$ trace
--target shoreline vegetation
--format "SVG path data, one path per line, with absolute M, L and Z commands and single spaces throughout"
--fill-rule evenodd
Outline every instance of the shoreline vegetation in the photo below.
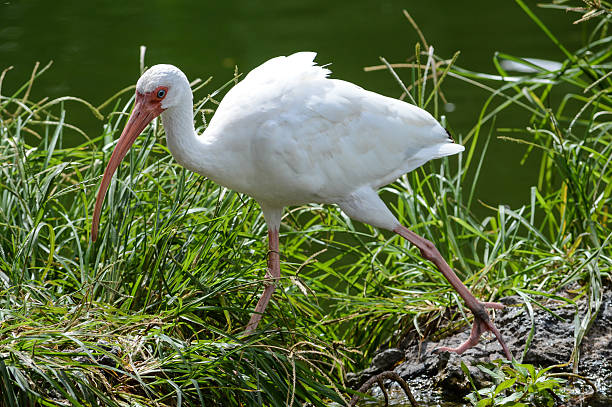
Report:
M 28 95 L 37 78 L 51 66 L 36 67 L 30 79 L 11 96 L 2 94 L 2 83 L 10 80 L 10 68 L 0 72 L 0 406 L 113 406 L 345 405 L 356 392 L 346 387 L 346 374 L 366 367 L 374 352 L 389 341 L 395 331 L 431 336 L 468 323 L 462 304 L 440 274 L 405 241 L 350 220 L 336 208 L 313 205 L 291 208 L 283 217 L 281 255 L 283 278 L 256 335 L 242 336 L 262 285 L 266 266 L 265 224 L 256 202 L 179 167 L 168 153 L 160 124 L 153 123 L 138 140 L 109 188 L 100 238 L 94 245 L 90 239 L 91 214 L 103 167 L 131 109 L 133 87 L 125 88 L 98 107 L 74 97 L 34 101 Z M 579 375 L 580 345 L 600 309 L 602 292 L 610 287 L 612 223 L 612 37 L 607 26 L 612 16 L 608 2 L 593 1 L 545 4 L 539 13 L 577 13 L 577 24 L 584 24 L 584 47 L 568 51 L 522 0 L 515 1 L 561 52 L 556 70 L 514 55 L 494 54 L 495 75 L 473 72 L 458 66 L 459 54 L 439 58 L 409 14 L 405 15 L 420 36 L 413 55 L 404 61 L 367 68 L 388 70 L 404 92 L 403 97 L 440 117 L 445 81 L 458 80 L 490 94 L 471 130 L 454 138 L 467 149 L 459 158 L 432 161 L 384 189 L 383 196 L 400 221 L 433 242 L 478 298 L 489 301 L 517 294 L 531 313 L 549 300 L 575 305 L 574 350 L 569 366 Z M 538 183 L 530 189 L 530 200 L 520 207 L 490 206 L 489 216 L 476 216 L 473 209 L 480 204 L 476 186 L 490 139 L 496 137 L 524 145 L 526 155 L 539 157 Z M 521 390 L 522 365 L 509 362 L 503 366 L 509 381 L 497 382 L 495 392 L 471 394 L 466 401 L 479 406 L 548 405 L 569 396 L 569 382 L 542 371 L 547 385 L 527 386 L 519 398 L 507 398 Z M 238 70 L 225 86 L 213 92 L 206 81 L 193 82 L 199 131 L 226 90 L 239 80 Z M 91 138 L 69 120 L 72 103 L 83 104 L 104 123 L 101 134 Z M 523 119 L 512 128 L 499 128 L 495 121 L 510 108 L 521 111 Z M 77 132 L 85 142 L 75 147 L 64 147 L 63 136 Z M 532 328 L 525 349 L 511 349 L 519 363 L 536 332 Z M 558 294 L 570 290 L 571 298 Z

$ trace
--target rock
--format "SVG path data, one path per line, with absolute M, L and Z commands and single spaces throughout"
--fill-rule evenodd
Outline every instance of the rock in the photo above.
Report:
M 376 354 L 373 358 L 371 364 L 372 367 L 375 367 L 383 371 L 387 370 L 394 366 L 397 362 L 401 361 L 404 357 L 404 353 L 401 349 L 395 348 L 391 348 L 382 351 Z
M 347 373 L 347 379 L 346 381 L 348 386 L 353 389 L 358 389 L 362 385 L 370 378 L 375 375 L 381 372 L 380 370 L 374 367 L 371 367 L 356 373 L 351 372 Z
M 434 352 L 440 346 L 457 347 L 469 337 L 471 326 L 466 326 L 464 330 L 436 342 L 420 341 L 411 333 L 403 337 L 396 337 L 395 341 L 400 347 L 383 350 L 375 355 L 369 368 L 353 375 L 356 385 L 350 387 L 357 388 L 372 376 L 395 366 L 394 371 L 410 384 L 415 383 L 424 384 L 442 390 L 444 399 L 455 400 L 473 390 L 461 368 L 461 361 L 466 365 L 477 388 L 491 385 L 491 378 L 476 367 L 479 363 L 492 361 L 503 358 L 501 346 L 492 335 L 482 335 L 479 345 L 461 355 Z M 576 310 L 586 310 L 584 299 L 575 306 L 559 301 L 539 299 L 549 311 L 533 303 L 533 317 L 518 295 L 500 300 L 508 307 L 496 314 L 495 323 L 517 360 L 542 367 L 570 362 L 574 343 L 574 320 Z M 578 374 L 591 377 L 604 397 L 612 397 L 612 292 L 605 292 L 597 318 L 581 345 L 581 355 Z M 523 352 L 532 329 L 532 319 L 534 332 L 530 346 L 523 358 Z M 403 358 L 402 364 L 395 365 Z
M 404 358 L 404 351 L 397 348 L 393 348 L 382 350 L 376 353 L 372 360 L 370 367 L 357 373 L 347 373 L 347 384 L 352 388 L 357 389 L 371 377 L 382 372 L 390 369 L 398 362 Z
M 436 378 L 437 385 L 443 389 L 447 394 L 452 394 L 454 398 L 462 397 L 472 390 L 471 384 L 461 368 L 461 361 L 462 357 L 456 354 L 450 354 L 448 360 L 448 362 L 444 368 L 440 370 Z M 466 363 L 471 378 L 477 388 L 481 388 L 492 384 L 489 378 L 479 369 L 473 363 Z
M 449 353 L 439 353 L 433 352 L 435 346 L 429 342 L 425 342 L 420 345 L 421 351 L 419 350 L 419 346 L 415 344 L 406 350 L 405 362 L 399 365 L 395 370 L 404 380 L 412 379 L 423 375 L 431 377 L 435 375 L 441 369 L 448 363 Z

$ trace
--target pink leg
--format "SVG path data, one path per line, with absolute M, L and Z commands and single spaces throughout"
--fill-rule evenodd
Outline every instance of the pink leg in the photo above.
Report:
M 276 287 L 276 282 L 280 277 L 279 237 L 279 233 L 278 229 L 269 229 L 268 232 L 269 247 L 267 263 L 267 269 L 265 287 L 247 326 L 245 332 L 249 333 L 255 330 L 264 313 L 274 291 Z
M 460 354 L 469 349 L 477 344 L 481 333 L 488 330 L 494 334 L 502 347 L 507 359 L 511 360 L 512 356 L 500 333 L 490 319 L 486 308 L 502 309 L 504 307 L 501 303 L 487 302 L 482 302 L 476 299 L 445 261 L 435 246 L 429 241 L 416 234 L 405 227 L 400 225 L 393 230 L 395 232 L 406 239 L 417 247 L 425 259 L 432 261 L 449 282 L 451 285 L 464 300 L 467 306 L 474 315 L 474 323 L 470 337 L 465 343 L 456 348 L 441 347 L 437 351 L 450 351 Z

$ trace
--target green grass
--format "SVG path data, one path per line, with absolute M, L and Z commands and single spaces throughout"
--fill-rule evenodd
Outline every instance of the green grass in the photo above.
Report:
M 351 221 L 334 207 L 308 206 L 290 209 L 282 221 L 281 242 L 283 278 L 256 336 L 240 335 L 260 294 L 265 269 L 266 227 L 256 202 L 187 171 L 174 162 L 163 142 L 163 130 L 158 123 L 144 132 L 117 173 L 107 195 L 98 242 L 90 242 L 91 213 L 101 173 L 131 108 L 131 88 L 118 93 L 98 108 L 86 104 L 105 123 L 102 134 L 68 149 L 62 141 L 81 131 L 70 120 L 71 103 L 87 103 L 73 98 L 36 102 L 29 99 L 29 89 L 42 68 L 14 94 L 0 99 L 0 406 L 57 405 L 154 406 L 327 404 L 347 398 L 344 374 L 364 367 L 380 344 L 398 339 L 392 332 L 417 329 L 422 335 L 442 319 L 449 306 L 458 325 L 470 316 L 444 278 L 407 243 L 397 237 Z M 592 22 L 584 49 L 567 52 L 562 71 L 514 75 L 499 67 L 498 77 L 513 76 L 514 82 L 505 82 L 457 67 L 454 58 L 443 59 L 428 51 L 424 38 L 411 61 L 385 65 L 417 103 L 438 115 L 445 80 L 461 80 L 491 93 L 473 130 L 459 138 L 468 150 L 457 158 L 437 161 L 401 178 L 382 193 L 402 222 L 437 244 L 444 257 L 480 299 L 491 300 L 517 293 L 534 305 L 569 286 L 590 301 L 576 324 L 575 341 L 578 346 L 599 308 L 602 288 L 610 282 L 611 259 L 612 141 L 610 55 L 612 37 L 606 36 L 609 14 L 601 13 Z M 473 214 L 478 201 L 476 185 L 490 137 L 501 137 L 525 144 L 525 154 L 536 154 L 540 161 L 539 184 L 531 188 L 531 200 L 519 208 L 494 207 L 485 218 Z M 525 120 L 511 129 L 498 128 L 494 122 L 510 105 L 523 111 Z M 215 100 L 199 93 L 213 93 L 205 83 L 196 88 L 197 111 L 213 109 Z M 563 47 L 523 3 L 517 2 L 559 47 Z M 519 57 L 497 54 L 494 61 L 506 59 L 529 65 Z M 550 94 L 565 94 L 553 105 Z

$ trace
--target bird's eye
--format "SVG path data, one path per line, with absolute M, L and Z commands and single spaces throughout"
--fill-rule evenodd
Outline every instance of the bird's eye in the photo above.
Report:
M 162 99 L 166 94 L 166 90 L 164 89 L 159 89 L 157 93 L 157 98 Z

